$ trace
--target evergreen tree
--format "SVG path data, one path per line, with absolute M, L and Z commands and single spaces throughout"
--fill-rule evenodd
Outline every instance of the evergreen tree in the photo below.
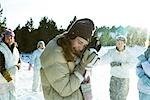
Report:
M 34 30 L 33 23 L 33 21 L 31 17 L 29 21 L 27 21 L 27 24 L 26 22 L 25 26 L 30 32 Z
M 6 17 L 3 18 L 2 16 L 3 12 L 3 8 L 2 10 L 1 6 L 0 4 L 0 33 L 2 33 L 6 27 Z

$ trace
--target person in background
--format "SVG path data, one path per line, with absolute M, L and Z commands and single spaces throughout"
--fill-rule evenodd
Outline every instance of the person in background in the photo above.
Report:
M 134 61 L 133 57 L 130 53 L 126 47 L 126 44 L 127 40 L 125 36 L 121 35 L 120 35 L 116 37 L 116 44 L 115 48 L 108 50 L 108 52 L 101 57 L 101 62 L 110 64 L 111 68 L 110 75 L 111 73 L 110 86 L 109 90 L 110 94 L 110 100 L 126 100 L 128 94 L 129 88 L 129 69 L 133 68 L 134 65 L 132 65 Z
M 41 66 L 40 57 L 45 48 L 45 44 L 44 41 L 39 41 L 37 44 L 37 49 L 33 51 L 35 52 L 32 53 L 31 60 L 29 63 L 30 63 L 29 66 L 29 67 L 33 67 L 31 66 L 34 65 L 33 70 L 33 79 L 32 90 L 33 92 L 37 92 L 41 90 L 41 81 L 40 72 Z
M 136 69 L 136 73 L 138 77 L 139 78 L 137 88 L 138 86 L 139 94 L 139 100 L 150 100 L 150 43 L 149 41 L 149 45 L 147 49 L 144 53 L 145 54 L 140 54 L 142 55 L 138 56 L 139 62 L 137 65 Z
M 85 70 L 88 64 L 92 63 L 97 58 L 97 54 L 94 52 L 92 52 L 88 49 L 86 49 L 88 44 L 89 44 L 91 37 L 95 29 L 95 28 L 94 24 L 92 20 L 87 18 L 83 18 L 83 19 L 76 20 L 71 26 L 68 31 L 62 34 L 57 36 L 48 43 L 45 49 L 40 58 L 42 67 L 41 70 L 41 76 L 43 91 L 45 99 L 46 100 L 83 100 L 85 99 L 82 93 L 81 89 L 81 85 L 84 80 Z
M 19 56 L 19 52 L 17 48 L 17 45 L 14 38 L 15 36 L 14 32 L 10 29 L 6 29 L 2 34 L 2 41 L 0 41 L 0 100 L 16 100 L 15 87 L 15 82 L 16 70 L 19 69 L 20 63 Z

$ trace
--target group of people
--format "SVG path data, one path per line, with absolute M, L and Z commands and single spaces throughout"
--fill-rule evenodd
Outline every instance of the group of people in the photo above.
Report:
M 93 21 L 88 18 L 83 18 L 85 19 L 80 19 L 74 22 L 66 32 L 57 36 L 53 39 L 45 46 L 44 40 L 37 43 L 37 48 L 32 54 L 30 63 L 29 68 L 33 67 L 34 72 L 33 76 L 33 80 L 32 91 L 35 92 L 42 90 L 44 95 L 45 100 L 92 100 L 91 80 L 90 79 L 92 71 L 93 66 L 100 62 L 100 63 L 106 63 L 110 65 L 111 69 L 110 74 L 111 74 L 110 85 L 110 100 L 126 100 L 128 94 L 129 88 L 129 81 L 130 83 L 129 74 L 129 70 L 134 67 L 134 63 L 133 58 L 126 46 L 127 40 L 125 36 L 120 35 L 116 37 L 116 44 L 115 48 L 108 50 L 108 52 L 99 58 L 98 53 L 101 47 L 100 41 L 96 38 L 92 38 L 95 31 L 95 26 Z M 6 29 L 2 34 L 2 39 L 0 42 L 0 100 L 16 100 L 15 91 L 15 74 L 18 68 L 20 70 L 20 63 L 19 54 L 16 43 L 14 38 L 15 36 L 14 32 L 10 29 Z M 139 95 L 139 100 L 150 100 L 150 56 L 150 45 L 147 50 L 142 54 L 138 57 L 139 61 L 136 68 L 136 72 L 139 79 L 138 85 Z M 94 43 L 92 39 L 95 39 Z

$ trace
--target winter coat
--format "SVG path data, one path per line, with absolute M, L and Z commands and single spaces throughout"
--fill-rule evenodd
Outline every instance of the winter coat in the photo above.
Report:
M 14 46 L 13 53 L 11 51 L 8 47 L 4 42 L 0 42 L 0 53 L 1 51 L 4 55 L 5 59 L 5 67 L 6 69 L 9 73 L 13 80 L 14 81 L 15 80 L 16 66 L 18 64 L 19 58 L 19 53 L 17 48 L 15 47 Z M 1 89 L 0 90 L 1 94 L 3 92 L 4 93 L 9 91 L 13 88 L 9 88 L 9 85 L 10 83 L 6 81 L 6 80 L 0 73 L 0 87 Z M 1 91 L 2 90 L 3 88 L 3 91 Z
M 108 50 L 108 52 L 101 57 L 101 62 L 104 63 L 110 64 L 110 63 L 114 61 L 119 62 L 121 62 L 121 66 L 117 66 L 111 67 L 111 72 L 110 70 L 111 75 L 119 78 L 129 78 L 129 69 L 133 68 L 134 64 L 133 66 L 134 60 L 132 56 L 128 50 L 126 48 L 124 51 L 120 52 L 115 48 L 112 49 Z
M 34 68 L 40 70 L 41 68 L 41 66 L 40 57 L 43 51 L 43 50 L 39 48 L 35 50 L 32 55 L 31 58 L 30 62 L 28 63 L 33 64 L 34 64 Z
M 143 82 L 140 78 L 138 81 L 137 87 L 139 91 L 146 94 L 150 94 L 150 87 L 143 83 Z M 142 68 L 138 66 L 136 69 L 136 71 L 137 75 L 141 73 L 142 71 L 143 73 L 143 69 Z
M 150 78 L 150 58 L 145 61 L 140 61 L 137 65 L 136 70 L 136 74 L 139 75 L 139 74 L 144 72 L 144 75 L 149 78 Z M 150 86 L 148 86 L 142 82 L 144 81 L 139 78 L 137 88 L 138 86 L 138 90 L 143 93 L 148 94 L 150 95 Z M 146 56 L 146 55 L 145 54 L 145 56 Z
M 67 62 L 65 58 L 64 57 L 63 49 L 59 46 L 58 46 L 56 42 L 58 38 L 57 37 L 48 43 L 48 44 L 45 49 L 40 58 L 41 60 L 41 66 L 42 64 L 41 73 L 41 78 L 43 90 L 44 95 L 45 99 L 46 100 L 83 100 L 83 98 L 80 89 L 79 90 L 82 81 L 84 81 L 80 79 L 83 78 L 80 73 L 74 72 L 75 63 L 73 62 Z

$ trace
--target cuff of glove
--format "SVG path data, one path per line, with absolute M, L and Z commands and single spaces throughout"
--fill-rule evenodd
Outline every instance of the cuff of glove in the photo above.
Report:
M 80 79 L 80 83 L 82 83 L 84 79 L 84 78 L 79 72 L 75 71 L 74 74 Z

